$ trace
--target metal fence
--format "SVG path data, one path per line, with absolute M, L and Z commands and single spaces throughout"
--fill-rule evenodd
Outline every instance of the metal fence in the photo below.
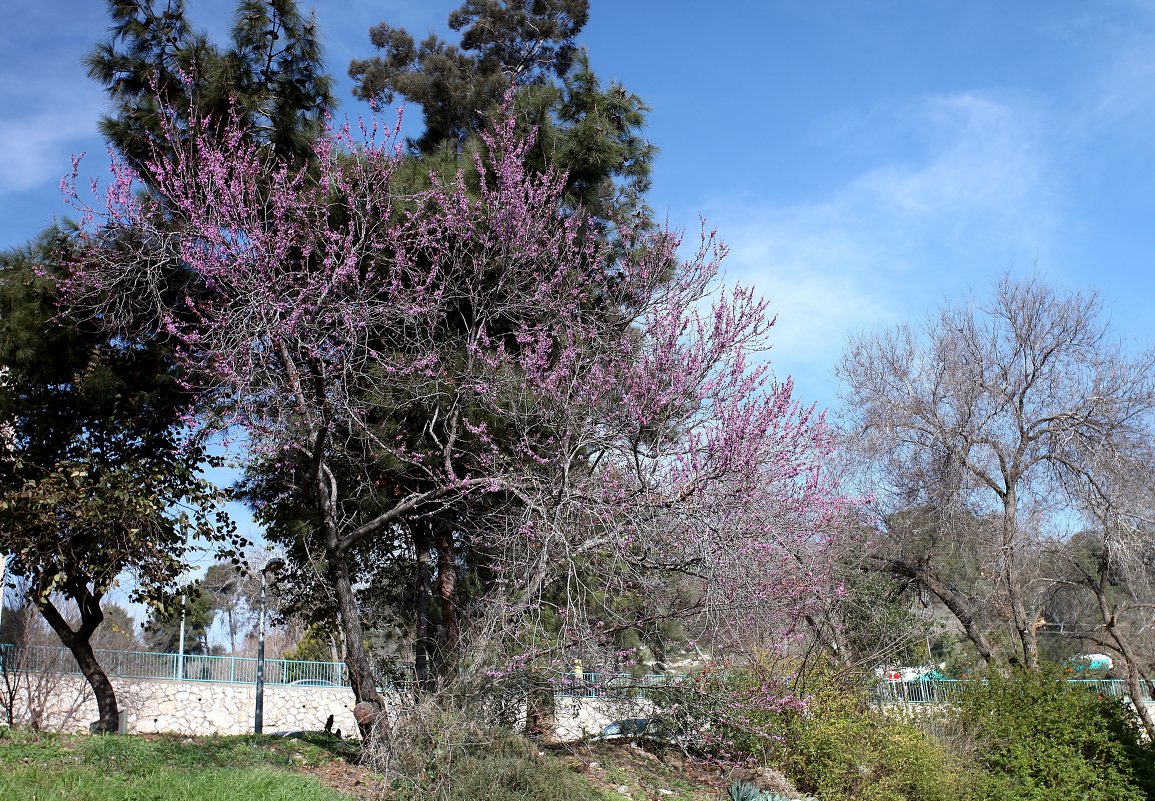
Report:
M 870 700 L 882 704 L 941 704 L 954 702 L 973 681 L 966 680 L 933 679 L 935 680 L 885 681 L 873 686 Z M 1083 687 L 1103 698 L 1131 699 L 1126 681 L 1115 679 L 1070 679 L 1069 683 Z M 1150 681 L 1142 685 L 1142 702 L 1148 704 L 1153 703 Z
M 555 694 L 560 697 L 587 698 L 617 697 L 628 696 L 645 698 L 655 688 L 675 686 L 688 677 L 678 674 L 649 674 L 638 676 L 626 673 L 580 672 L 575 671 L 571 673 L 562 673 L 553 679 Z
M 122 678 L 180 680 L 184 681 L 255 684 L 257 660 L 251 657 L 196 655 L 97 649 L 94 655 L 108 676 Z M 269 685 L 330 686 L 349 686 L 347 668 L 343 663 L 274 659 L 265 659 L 264 682 Z M 80 669 L 67 649 L 42 646 L 19 647 L 12 645 L 0 645 L 0 668 L 29 672 L 63 669 L 66 673 L 79 674 Z
M 249 684 L 255 684 L 257 659 L 251 657 L 194 655 L 121 650 L 96 649 L 95 656 L 108 677 L 120 678 Z M 552 680 L 556 695 L 561 697 L 588 698 L 633 696 L 644 697 L 654 688 L 672 686 L 685 677 L 677 675 L 635 675 L 624 673 L 590 672 L 555 674 Z M 344 663 L 274 659 L 265 659 L 265 680 L 266 685 L 331 686 L 350 686 L 347 668 Z M 80 670 L 70 652 L 62 647 L 38 646 L 19 647 L 9 644 L 0 644 L 0 669 L 24 672 L 58 671 L 79 675 Z M 382 685 L 394 690 L 406 690 L 413 682 L 412 667 L 393 664 L 382 670 L 380 677 Z
M 248 684 L 255 684 L 257 659 L 249 657 L 197 655 L 97 649 L 94 654 L 109 677 Z M 556 674 L 552 681 L 555 694 L 561 697 L 594 698 L 631 696 L 644 698 L 657 688 L 675 687 L 690 677 L 679 674 L 651 674 L 639 676 L 622 673 L 576 672 Z M 883 681 L 871 687 L 870 699 L 877 704 L 952 704 L 973 680 L 935 680 Z M 277 659 L 265 659 L 265 681 L 267 685 L 328 686 L 350 687 L 347 668 L 344 663 Z M 38 646 L 19 647 L 0 643 L 0 670 L 27 672 L 56 671 L 79 674 L 80 670 L 70 652 L 62 647 Z M 1126 681 L 1114 679 L 1071 679 L 1070 683 L 1082 686 L 1101 697 L 1129 699 L 1130 695 Z M 394 666 L 381 679 L 393 689 L 404 689 L 412 682 L 411 669 Z M 1142 703 L 1154 703 L 1151 682 L 1143 684 Z

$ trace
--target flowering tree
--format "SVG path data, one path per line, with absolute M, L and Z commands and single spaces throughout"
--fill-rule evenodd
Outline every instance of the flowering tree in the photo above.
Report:
M 233 129 L 221 140 L 208 127 L 145 163 L 148 196 L 134 195 L 134 171 L 114 160 L 113 180 L 100 204 L 82 205 L 85 236 L 106 245 L 75 265 L 68 291 L 108 325 L 150 328 L 174 340 L 202 402 L 197 424 L 221 431 L 243 430 L 251 459 L 282 481 L 262 494 L 266 504 L 288 495 L 309 500 L 319 582 L 336 601 L 357 700 L 380 705 L 357 608 L 354 553 L 377 540 L 389 554 L 396 537 L 450 511 L 468 517 L 470 546 L 486 554 L 492 577 L 471 618 L 471 661 L 477 666 L 503 642 L 505 668 L 559 655 L 586 643 L 607 642 L 610 630 L 638 623 L 591 613 L 591 597 L 619 591 L 645 592 L 677 576 L 680 601 L 661 610 L 735 643 L 742 636 L 721 624 L 754 613 L 769 631 L 798 619 L 824 582 L 827 533 L 846 506 L 820 468 L 832 442 L 822 418 L 791 400 L 791 382 L 778 383 L 752 357 L 766 347 L 766 305 L 747 289 L 720 290 L 717 265 L 725 250 L 708 234 L 692 258 L 679 260 L 679 236 L 621 231 L 625 257 L 611 252 L 580 215 L 562 212 L 563 175 L 527 171 L 525 148 L 510 119 L 488 135 L 475 172 L 406 197 L 392 189 L 401 158 L 392 134 L 375 126 L 333 128 L 317 140 L 313 166 L 294 170 Z

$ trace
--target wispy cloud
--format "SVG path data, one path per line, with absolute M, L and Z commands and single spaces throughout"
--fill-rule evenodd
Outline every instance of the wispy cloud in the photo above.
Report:
M 824 197 L 797 202 L 772 202 L 751 198 L 716 198 L 706 212 L 732 246 L 728 276 L 754 285 L 772 300 L 779 317 L 774 355 L 777 370 L 795 374 L 820 397 L 831 393 L 831 372 L 849 331 L 891 323 L 938 301 L 943 293 L 986 283 L 988 277 L 1012 267 L 1030 268 L 1037 254 L 1048 250 L 1064 214 L 1045 137 L 1047 122 L 1044 110 L 1032 98 L 973 92 L 925 98 L 896 111 L 905 137 L 916 136 L 920 157 L 897 157 L 864 170 Z
M 7 16 L 0 32 L 0 51 L 6 53 L 6 68 L 0 76 L 0 106 L 5 110 L 0 122 L 0 199 L 6 203 L 17 202 L 24 191 L 52 187 L 68 170 L 71 153 L 101 146 L 95 123 L 105 103 L 100 88 L 85 77 L 82 60 L 107 24 L 101 3 L 62 15 L 46 5 L 26 4 Z M 57 34 L 48 38 L 42 33 L 51 29 Z
M 68 171 L 70 157 L 77 149 L 77 145 L 90 144 L 96 135 L 95 114 L 85 116 L 70 112 L 40 112 L 21 117 L 9 118 L 0 123 L 0 195 L 17 193 L 55 183 Z

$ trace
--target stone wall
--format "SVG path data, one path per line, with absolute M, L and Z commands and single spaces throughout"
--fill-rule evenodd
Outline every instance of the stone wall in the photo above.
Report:
M 119 706 L 127 715 L 127 732 L 140 734 L 171 733 L 195 736 L 248 734 L 253 730 L 255 699 L 254 685 L 185 681 L 112 678 Z M 350 688 L 265 685 L 263 730 L 267 733 L 323 729 L 330 714 L 334 719 L 333 728 L 349 736 L 358 733 L 352 713 L 355 698 Z M 28 722 L 30 698 L 39 716 L 40 729 L 83 733 L 98 716 L 96 703 L 88 684 L 81 676 L 54 675 L 51 687 L 19 695 L 16 711 L 17 721 Z M 600 733 L 610 723 L 624 719 L 649 717 L 654 705 L 644 699 L 579 698 L 558 697 L 555 702 L 556 742 L 569 742 Z
M 120 709 L 127 714 L 128 733 L 173 733 L 189 735 L 230 735 L 252 733 L 255 713 L 255 689 L 254 685 L 114 678 L 113 683 Z M 334 716 L 334 727 L 349 735 L 357 732 L 352 713 L 354 697 L 350 688 L 266 685 L 264 689 L 264 732 L 275 732 L 323 729 L 329 714 Z M 79 676 L 61 676 L 44 706 L 40 726 L 45 729 L 64 731 L 87 731 L 88 724 L 98 718 L 95 700 L 85 680 Z M 27 719 L 27 702 L 21 702 L 16 711 L 18 720 Z
M 584 698 L 558 697 L 555 702 L 556 741 L 561 742 L 570 742 L 596 735 L 612 722 L 627 719 L 646 718 L 653 714 L 654 704 L 646 699 Z

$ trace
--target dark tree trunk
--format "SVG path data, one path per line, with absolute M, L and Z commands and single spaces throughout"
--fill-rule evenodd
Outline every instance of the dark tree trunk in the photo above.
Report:
M 315 456 L 312 475 L 316 482 L 318 510 L 323 520 L 328 578 L 337 601 L 339 622 L 345 645 L 345 662 L 349 670 L 350 683 L 357 702 L 354 712 L 363 739 L 367 741 L 384 737 L 387 741 L 391 735 L 384 702 L 377 688 L 375 675 L 367 653 L 347 550 L 348 545 L 342 545 L 338 520 L 337 482 L 324 460 L 325 432 L 321 431 L 316 436 L 313 445 Z
M 436 535 L 436 545 L 438 557 L 437 593 L 440 599 L 442 616 L 445 628 L 445 642 L 444 647 L 447 657 L 446 662 L 453 662 L 460 637 L 460 626 L 456 601 L 457 570 L 454 558 L 452 528 L 443 526 L 438 528 Z
M 87 588 L 70 587 L 68 595 L 76 601 L 80 612 L 81 623 L 75 632 L 48 598 L 37 600 L 37 605 L 45 619 L 60 639 L 62 643 L 73 655 L 82 673 L 92 689 L 97 703 L 99 718 L 95 727 L 96 733 L 117 733 L 119 729 L 119 710 L 114 688 L 96 658 L 91 645 L 91 637 L 104 618 L 100 605 L 100 596 L 88 592 Z
M 348 560 L 343 553 L 328 553 L 327 557 L 329 564 L 329 578 L 338 601 L 339 619 L 345 646 L 345 662 L 349 669 L 350 681 L 357 702 L 373 704 L 379 712 L 384 710 L 384 702 L 377 688 L 374 674 L 365 647 L 364 636 L 350 575 Z M 369 735 L 374 726 L 384 725 L 384 716 L 375 716 L 374 720 L 362 727 L 364 735 Z
M 541 671 L 533 670 L 527 675 L 526 717 L 525 731 L 528 736 L 542 738 L 548 741 L 554 737 L 556 732 L 556 713 L 554 701 L 554 688 L 547 675 Z
M 432 540 L 427 521 L 417 521 L 411 527 L 416 554 L 415 599 L 415 671 L 418 692 L 429 692 L 432 688 L 433 676 L 430 664 L 431 660 L 432 644 L 429 619 L 432 595 L 431 589 L 432 575 Z

